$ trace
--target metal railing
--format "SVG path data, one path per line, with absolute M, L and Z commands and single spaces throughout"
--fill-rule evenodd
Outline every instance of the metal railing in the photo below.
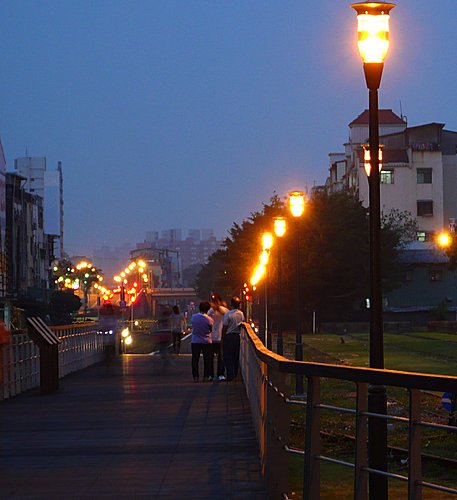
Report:
M 26 333 L 13 333 L 9 344 L 0 346 L 0 400 L 9 398 L 40 385 L 40 355 L 38 347 L 31 341 Z M 60 327 L 50 327 L 58 337 L 61 342 L 59 346 L 59 377 L 61 378 L 73 372 L 87 367 L 104 359 L 104 341 L 103 336 L 97 334 L 97 323 L 74 324 Z
M 104 359 L 104 336 L 97 333 L 98 329 L 98 323 L 90 322 L 92 323 L 74 324 L 61 327 L 51 327 L 61 342 L 59 346 L 59 377 L 61 378 L 69 374 L 87 367 Z
M 418 500 L 422 498 L 422 490 L 426 488 L 457 495 L 456 489 L 424 481 L 422 475 L 422 429 L 429 427 L 456 433 L 457 427 L 422 420 L 421 403 L 422 391 L 457 392 L 457 377 L 432 375 L 416 373 L 294 361 L 289 360 L 266 349 L 247 323 L 242 330 L 240 360 L 243 377 L 249 400 L 261 456 L 262 472 L 267 482 L 270 498 L 288 498 L 288 459 L 293 453 L 304 456 L 303 475 L 303 498 L 312 500 L 320 498 L 320 462 L 328 462 L 353 469 L 354 498 L 360 500 L 368 498 L 367 488 L 369 475 L 381 475 L 408 483 L 408 498 Z M 408 459 L 408 476 L 369 468 L 367 450 L 369 418 L 379 418 L 407 425 Z M 355 459 L 353 463 L 322 454 L 321 439 L 321 414 L 324 410 L 353 415 L 355 422 Z M 368 385 L 380 385 L 408 390 L 407 418 L 394 415 L 368 413 Z M 353 383 L 355 387 L 355 408 L 346 408 L 325 404 L 321 400 L 321 381 L 330 379 Z M 305 450 L 299 450 L 289 445 L 290 411 L 292 405 L 303 405 L 306 411 L 305 426 Z M 294 399 L 287 389 L 286 378 L 287 374 L 302 375 L 307 381 L 306 393 L 302 399 Z

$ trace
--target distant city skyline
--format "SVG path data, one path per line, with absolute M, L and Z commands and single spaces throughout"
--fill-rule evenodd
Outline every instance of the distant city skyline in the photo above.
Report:
M 368 98 L 360 59 L 357 52 L 355 13 L 346 1 L 325 0 L 309 5 L 301 0 L 284 3 L 263 0 L 241 1 L 179 0 L 95 1 L 22 0 L 2 5 L 1 27 L 3 72 L 0 81 L 0 132 L 9 171 L 13 171 L 14 157 L 45 155 L 50 166 L 62 161 L 65 211 L 65 251 L 79 255 L 99 246 L 135 245 L 151 227 L 213 227 L 217 238 L 224 238 L 234 222 L 240 223 L 276 193 L 284 197 L 289 190 L 324 183 L 328 173 L 328 153 L 339 150 L 347 138 L 347 124 L 367 108 Z M 399 0 L 391 15 L 391 45 L 380 91 L 380 106 L 407 116 L 409 126 L 442 121 L 449 130 L 457 130 L 454 49 L 457 41 L 454 18 L 455 1 L 443 0 L 437 5 L 425 0 Z

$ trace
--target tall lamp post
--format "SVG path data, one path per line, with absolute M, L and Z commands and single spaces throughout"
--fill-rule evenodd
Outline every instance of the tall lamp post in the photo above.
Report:
M 435 236 L 435 242 L 438 247 L 446 252 L 446 253 L 450 258 L 450 253 L 454 253 L 453 248 L 455 245 L 455 235 L 454 231 L 449 232 L 444 230 L 440 232 Z M 457 308 L 455 311 L 455 321 L 457 321 Z
M 396 4 L 381 2 L 359 2 L 351 5 L 357 11 L 358 29 L 358 47 L 363 60 L 364 73 L 369 94 L 369 160 L 370 166 L 368 179 L 369 187 L 370 243 L 370 368 L 384 369 L 383 317 L 381 276 L 380 241 L 381 228 L 379 150 L 378 90 L 380 86 L 385 57 L 389 47 L 389 12 Z M 387 433 L 386 422 L 383 418 L 371 417 L 368 423 L 368 448 L 370 469 L 387 471 Z M 385 415 L 387 410 L 385 386 L 370 385 L 368 392 L 368 409 L 370 413 Z M 388 498 L 387 476 L 370 473 L 369 480 L 369 496 L 371 500 Z
M 273 245 L 273 237 L 272 233 L 268 232 L 264 232 L 262 235 L 262 248 L 263 250 L 260 259 L 261 264 L 265 266 L 264 296 L 264 345 L 269 349 L 271 349 L 271 338 L 269 332 L 268 323 L 269 319 L 268 314 L 268 278 L 269 280 L 268 271 L 268 264 L 270 252 Z
M 282 309 L 282 299 L 281 290 L 282 286 L 281 249 L 282 251 L 281 238 L 285 235 L 287 228 L 287 220 L 283 217 L 274 217 L 274 233 L 278 239 L 277 250 L 277 350 L 276 348 L 278 354 L 283 355 Z
M 296 242 L 296 332 L 295 355 L 295 360 L 303 361 L 302 330 L 301 305 L 300 280 L 300 219 L 304 212 L 305 204 L 305 196 L 303 192 L 299 191 L 294 191 L 289 193 L 289 207 L 291 214 L 295 220 Z M 300 394 L 303 393 L 303 377 L 297 373 L 296 378 L 296 393 Z

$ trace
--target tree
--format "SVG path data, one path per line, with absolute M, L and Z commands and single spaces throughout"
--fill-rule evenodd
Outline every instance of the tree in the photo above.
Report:
M 197 278 L 198 273 L 202 269 L 203 265 L 201 263 L 197 263 L 191 265 L 184 269 L 182 273 L 182 277 L 183 285 L 187 287 L 193 287 Z
M 51 296 L 50 305 L 50 311 L 51 321 L 53 325 L 61 325 L 70 324 L 72 321 L 72 313 L 76 312 L 81 306 L 81 302 L 80 298 L 74 295 L 73 291 L 67 290 L 69 291 L 54 291 Z
M 88 295 L 90 290 L 93 286 L 103 290 L 105 288 L 99 286 L 103 279 L 101 270 L 93 266 L 93 264 L 84 260 L 75 265 L 70 260 L 64 259 L 56 264 L 53 269 L 54 275 L 54 284 L 61 290 L 72 290 L 79 289 L 83 292 L 84 300 L 84 308 L 87 309 Z
M 62 259 L 55 264 L 53 268 L 54 283 L 56 288 L 63 290 L 71 288 L 74 278 L 75 269 L 72 262 L 67 259 Z
M 215 291 L 227 298 L 233 295 L 240 295 L 244 282 L 248 281 L 254 267 L 258 260 L 260 245 L 260 238 L 263 231 L 272 230 L 271 225 L 272 217 L 283 214 L 284 205 L 276 194 L 270 200 L 270 205 L 264 204 L 261 212 L 254 212 L 240 224 L 235 222 L 229 232 L 229 236 L 225 239 L 222 249 L 211 255 L 207 263 L 197 275 L 196 286 L 199 297 L 209 297 L 210 293 Z
M 300 230 L 300 266 L 299 270 L 304 316 L 310 318 L 310 312 L 316 309 L 321 317 L 344 320 L 354 315 L 354 310 L 368 297 L 369 285 L 369 223 L 367 209 L 354 197 L 346 193 L 329 194 L 315 191 L 308 201 L 304 215 L 300 221 L 289 221 L 289 228 L 283 240 L 282 262 L 283 286 L 281 293 L 286 315 L 290 312 L 291 320 L 294 312 L 296 267 L 295 262 L 296 240 L 294 236 L 296 230 Z M 265 230 L 272 231 L 272 217 L 277 216 L 289 217 L 288 210 L 276 194 L 270 200 L 270 204 L 263 204 L 262 211 L 253 213 L 240 224 L 234 223 L 224 244 L 224 248 L 211 256 L 208 263 L 198 274 L 197 283 L 201 296 L 209 296 L 210 291 L 217 291 L 224 295 L 239 294 L 244 282 L 248 281 L 258 260 L 261 248 L 260 237 Z M 415 230 L 415 222 L 409 214 L 393 210 L 382 218 L 382 234 L 383 290 L 390 290 L 398 286 L 402 268 L 399 255 L 405 241 L 409 239 Z M 269 266 L 269 276 L 276 276 L 277 268 L 276 249 L 273 245 Z M 276 281 L 273 277 L 269 285 L 271 301 L 273 305 L 277 296 Z

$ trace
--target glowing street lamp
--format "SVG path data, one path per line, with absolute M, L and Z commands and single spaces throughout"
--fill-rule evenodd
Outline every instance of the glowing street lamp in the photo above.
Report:
M 254 270 L 250 280 L 250 284 L 255 287 L 261 280 L 265 274 L 266 270 L 266 266 L 262 264 L 258 264 Z
M 369 146 L 368 144 L 363 144 L 362 147 L 363 147 L 364 155 L 364 166 L 365 172 L 368 178 L 370 177 L 371 171 L 371 155 L 370 151 Z M 379 147 L 378 156 L 378 169 L 380 173 L 382 170 L 382 165 L 383 155 L 382 146 Z
M 389 14 L 396 4 L 384 2 L 360 2 L 352 4 L 352 8 L 357 12 L 358 47 L 363 61 L 363 67 L 369 95 L 369 157 L 370 168 L 368 177 L 369 189 L 370 238 L 370 367 L 384 369 L 383 316 L 380 251 L 381 247 L 381 227 L 379 149 L 379 122 L 378 95 L 385 59 L 389 46 Z M 385 420 L 377 418 L 369 418 L 369 468 L 387 472 L 387 429 Z M 368 393 L 368 408 L 370 413 L 386 414 L 387 403 L 385 386 L 370 385 Z M 379 474 L 369 473 L 369 499 L 384 499 L 388 497 L 387 486 L 387 477 Z
M 289 208 L 291 213 L 293 217 L 297 218 L 302 216 L 304 212 L 305 206 L 305 197 L 304 192 L 300 191 L 294 191 L 289 193 Z
M 301 312 L 300 273 L 300 221 L 305 209 L 305 194 L 301 191 L 293 191 L 289 193 L 289 209 L 295 221 L 296 241 L 296 332 L 295 355 L 295 360 L 303 361 L 302 329 Z M 303 393 L 303 377 L 297 373 L 296 378 L 296 393 Z
M 277 248 L 277 309 L 278 307 L 277 316 L 277 353 L 283 356 L 283 343 L 282 320 L 282 297 L 281 293 L 282 283 L 282 270 L 281 265 L 282 255 L 281 257 L 282 246 L 281 241 L 287 230 L 287 220 L 283 217 L 274 217 L 274 233 L 278 239 Z
M 268 266 L 267 266 L 269 259 L 270 252 L 274 242 L 274 235 L 270 232 L 264 232 L 261 237 L 262 245 L 263 250 L 260 256 L 260 261 L 265 267 L 264 296 L 264 345 L 269 349 L 271 349 L 271 339 L 269 335 L 268 320 L 269 322 L 268 311 Z
M 451 233 L 447 231 L 442 231 L 435 236 L 435 241 L 437 246 L 443 250 L 448 254 L 448 257 L 456 251 L 451 248 L 455 243 L 455 233 L 453 232 Z M 457 308 L 455 314 L 455 319 L 457 322 Z
M 268 232 L 264 232 L 262 235 L 262 246 L 263 250 L 268 251 L 270 251 L 273 245 L 274 239 L 272 233 Z
M 450 233 L 445 231 L 441 231 L 436 237 L 436 241 L 439 247 L 444 248 L 449 248 L 451 245 L 453 241 L 452 237 Z
M 383 63 L 387 54 L 389 46 L 389 11 L 394 8 L 396 4 L 383 2 L 360 2 L 351 5 L 357 12 L 358 28 L 358 48 L 361 56 L 364 63 L 372 63 L 376 64 Z
M 287 228 L 287 221 L 285 217 L 275 217 L 274 220 L 274 231 L 275 235 L 279 238 L 281 238 L 285 235 Z
M 260 264 L 266 267 L 269 261 L 269 253 L 267 250 L 263 250 L 260 255 L 259 261 L 260 259 Z

